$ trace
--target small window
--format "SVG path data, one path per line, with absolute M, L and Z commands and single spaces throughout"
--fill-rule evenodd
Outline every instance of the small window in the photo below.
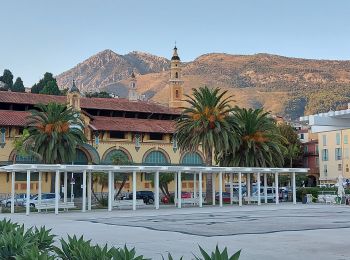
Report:
M 175 96 L 177 100 L 179 97 L 179 90 L 175 90 Z
M 328 175 L 327 166 L 328 165 L 324 165 L 324 169 L 323 170 L 324 176 L 327 176 Z
M 113 139 L 125 139 L 125 132 L 119 131 L 111 131 L 110 134 L 110 138 Z
M 175 73 L 175 78 L 178 78 L 178 72 Z
M 327 144 L 327 136 L 325 135 L 322 136 L 323 140 L 323 146 L 326 146 Z
M 341 148 L 335 148 L 335 160 L 341 160 L 342 158 L 342 153 Z
M 319 153 L 319 146 L 317 144 L 315 147 L 315 151 L 318 156 Z
M 322 152 L 322 160 L 324 161 L 328 161 L 328 149 L 323 149 Z
M 348 144 L 348 135 L 344 135 L 344 144 Z
M 163 140 L 163 134 L 159 133 L 151 133 L 149 134 L 150 140 Z
M 300 135 L 300 139 L 303 140 L 304 138 L 304 134 L 302 132 Z
M 338 164 L 338 171 L 342 171 L 342 164 Z
M 308 146 L 306 144 L 304 147 L 304 153 L 308 153 Z
M 336 133 L 336 145 L 340 145 L 340 133 Z

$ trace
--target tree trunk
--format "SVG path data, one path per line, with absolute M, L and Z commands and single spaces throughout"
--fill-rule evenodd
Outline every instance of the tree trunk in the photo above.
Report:
M 207 173 L 206 176 L 206 200 L 207 204 L 211 204 L 212 202 L 212 192 L 213 194 L 212 185 L 212 178 L 211 174 Z M 212 150 L 211 148 L 207 150 L 206 157 L 206 166 L 212 166 Z
M 128 179 L 127 177 L 124 177 L 120 187 L 115 195 L 114 199 L 116 199 L 119 195 L 121 192 L 121 191 L 125 185 L 125 184 Z
M 54 172 L 49 173 L 51 174 L 51 179 L 50 192 L 53 193 L 55 192 L 55 176 Z

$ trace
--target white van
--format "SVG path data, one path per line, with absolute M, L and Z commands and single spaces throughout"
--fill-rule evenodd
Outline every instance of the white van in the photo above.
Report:
M 270 202 L 274 202 L 276 201 L 275 188 L 276 187 L 267 187 L 267 201 Z M 258 191 L 256 190 L 252 195 L 252 196 L 250 200 L 252 202 L 258 202 Z M 265 198 L 264 191 L 264 187 L 260 187 L 260 196 L 261 202 L 264 202 Z

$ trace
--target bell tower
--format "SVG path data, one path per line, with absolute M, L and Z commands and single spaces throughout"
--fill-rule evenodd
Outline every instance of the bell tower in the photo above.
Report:
M 132 72 L 131 77 L 130 84 L 129 88 L 128 97 L 130 101 L 137 101 L 139 98 L 139 96 L 136 90 L 137 90 L 137 82 L 136 77 L 134 73 L 135 72 Z
M 170 94 L 169 107 L 175 108 L 179 108 L 183 107 L 183 82 L 181 79 L 181 61 L 179 56 L 178 56 L 176 44 L 173 50 L 173 55 L 171 59 L 171 67 L 169 85 L 170 83 Z
M 67 93 L 67 101 L 68 105 L 75 109 L 79 111 L 81 110 L 80 106 L 80 102 L 81 94 L 75 83 L 75 81 L 74 79 L 72 85 L 69 89 Z

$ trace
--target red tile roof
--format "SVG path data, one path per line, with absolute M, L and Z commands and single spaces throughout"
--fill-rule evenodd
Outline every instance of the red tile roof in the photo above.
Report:
M 0 126 L 25 126 L 25 124 L 27 120 L 27 116 L 30 115 L 30 112 L 26 111 L 16 111 L 4 110 L 0 110 Z
M 112 110 L 121 111 L 140 112 L 144 112 L 166 114 L 172 114 L 177 115 L 181 113 L 180 111 L 175 109 L 169 108 L 163 105 L 145 101 L 130 101 L 126 99 L 122 98 L 87 98 L 81 97 L 81 108 L 86 109 L 95 109 Z M 38 94 L 0 91 L 0 103 L 12 103 L 29 104 L 34 105 L 40 103 L 47 103 L 51 102 L 66 103 L 67 101 L 66 96 L 58 96 Z
M 120 131 L 131 132 L 136 132 L 159 133 L 174 133 L 175 129 L 175 122 L 171 120 L 164 120 L 144 119 L 130 118 L 112 117 L 108 117 L 94 116 L 92 122 L 90 122 L 90 127 L 94 130 Z

